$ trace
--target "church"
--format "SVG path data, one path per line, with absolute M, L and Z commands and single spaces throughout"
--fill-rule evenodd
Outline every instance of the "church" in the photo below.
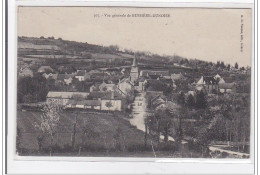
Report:
M 139 78 L 139 69 L 137 65 L 137 60 L 135 55 L 134 57 L 133 64 L 132 65 L 130 75 L 130 80 L 133 84 L 137 83 L 137 82 Z

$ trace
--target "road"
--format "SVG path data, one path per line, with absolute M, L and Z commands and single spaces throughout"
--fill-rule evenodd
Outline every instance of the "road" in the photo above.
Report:
M 138 93 L 135 98 L 133 104 L 132 103 L 133 107 L 132 114 L 133 118 L 129 120 L 131 124 L 137 127 L 137 129 L 141 130 L 141 131 L 145 132 L 145 125 L 144 120 L 146 116 L 147 113 L 146 112 L 147 108 L 146 110 L 147 105 L 146 100 L 144 96 L 144 93 Z M 174 141 L 174 139 L 173 138 L 169 136 L 168 139 L 170 141 Z M 164 137 L 163 134 L 162 136 L 161 134 L 160 137 L 163 141 Z

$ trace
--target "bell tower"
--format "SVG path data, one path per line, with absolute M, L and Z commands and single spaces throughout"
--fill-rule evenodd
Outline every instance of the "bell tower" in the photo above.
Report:
M 133 63 L 131 68 L 130 77 L 130 81 L 133 83 L 137 82 L 137 81 L 139 77 L 139 68 L 138 70 L 136 55 L 134 55 Z

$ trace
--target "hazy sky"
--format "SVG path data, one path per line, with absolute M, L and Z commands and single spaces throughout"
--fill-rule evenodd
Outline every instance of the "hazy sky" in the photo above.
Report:
M 252 28 L 251 9 L 204 9 L 178 8 L 123 8 L 79 7 L 18 7 L 18 36 L 38 37 L 42 36 L 46 37 L 53 36 L 56 38 L 60 37 L 66 40 L 71 40 L 107 46 L 110 45 L 117 45 L 122 48 L 143 51 L 148 51 L 162 55 L 178 55 L 189 58 L 195 58 L 215 62 L 218 60 L 233 64 L 237 62 L 242 66 L 251 65 L 252 44 L 251 33 Z M 142 13 L 153 14 L 169 14 L 171 17 L 118 17 L 112 18 L 113 14 L 121 15 L 144 14 Z M 241 41 L 241 25 L 243 32 L 243 52 L 240 51 Z M 107 13 L 112 17 L 104 17 Z M 97 13 L 100 17 L 93 17 Z M 241 15 L 243 15 L 243 22 L 241 22 Z

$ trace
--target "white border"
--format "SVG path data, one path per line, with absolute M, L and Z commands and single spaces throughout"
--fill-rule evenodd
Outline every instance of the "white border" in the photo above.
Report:
M 252 0 L 247 1 L 243 0 L 235 1 L 237 0 L 207 1 L 211 3 L 200 3 L 204 0 L 189 0 L 187 4 L 182 1 L 168 1 L 160 2 L 153 0 L 152 1 L 144 0 L 140 2 L 114 1 L 107 1 L 85 2 L 81 0 L 71 2 L 71 0 L 55 1 L 46 0 L 22 1 L 8 0 L 9 5 L 8 12 L 9 17 L 8 26 L 8 54 L 9 58 L 8 63 L 8 130 L 8 173 L 16 174 L 27 173 L 25 174 L 34 173 L 48 174 L 52 173 L 71 174 L 102 173 L 107 173 L 110 169 L 109 173 L 117 174 L 120 173 L 134 174 L 147 173 L 155 174 L 162 173 L 167 174 L 171 173 L 178 174 L 213 174 L 252 174 L 254 171 L 254 157 L 252 157 L 248 160 L 226 159 L 222 160 L 208 159 L 175 159 L 133 158 L 101 158 L 79 157 L 81 158 L 71 157 L 20 157 L 14 156 L 15 145 L 16 111 L 16 75 L 17 36 L 16 29 L 17 7 L 18 5 L 31 6 L 120 6 L 143 7 L 192 7 L 215 8 L 253 8 Z M 251 144 L 251 152 L 254 156 L 253 151 L 254 144 Z M 28 161 L 29 159 L 40 160 L 42 161 Z M 251 126 L 254 126 L 254 120 L 251 120 Z M 251 135 L 251 140 L 254 140 L 254 135 Z M 253 71 L 252 73 L 252 81 L 254 77 Z M 252 113 L 255 105 L 252 105 Z M 189 3 L 191 2 L 198 2 L 195 4 Z M 252 92 L 252 97 L 254 97 L 253 90 Z M 218 2 L 227 2 L 225 3 L 216 3 Z M 252 66 L 252 72 L 254 69 L 254 66 Z M 15 159 L 19 159 L 19 161 L 15 161 Z M 94 162 L 96 161 L 104 161 L 102 162 Z M 254 86 L 252 85 L 252 90 Z

